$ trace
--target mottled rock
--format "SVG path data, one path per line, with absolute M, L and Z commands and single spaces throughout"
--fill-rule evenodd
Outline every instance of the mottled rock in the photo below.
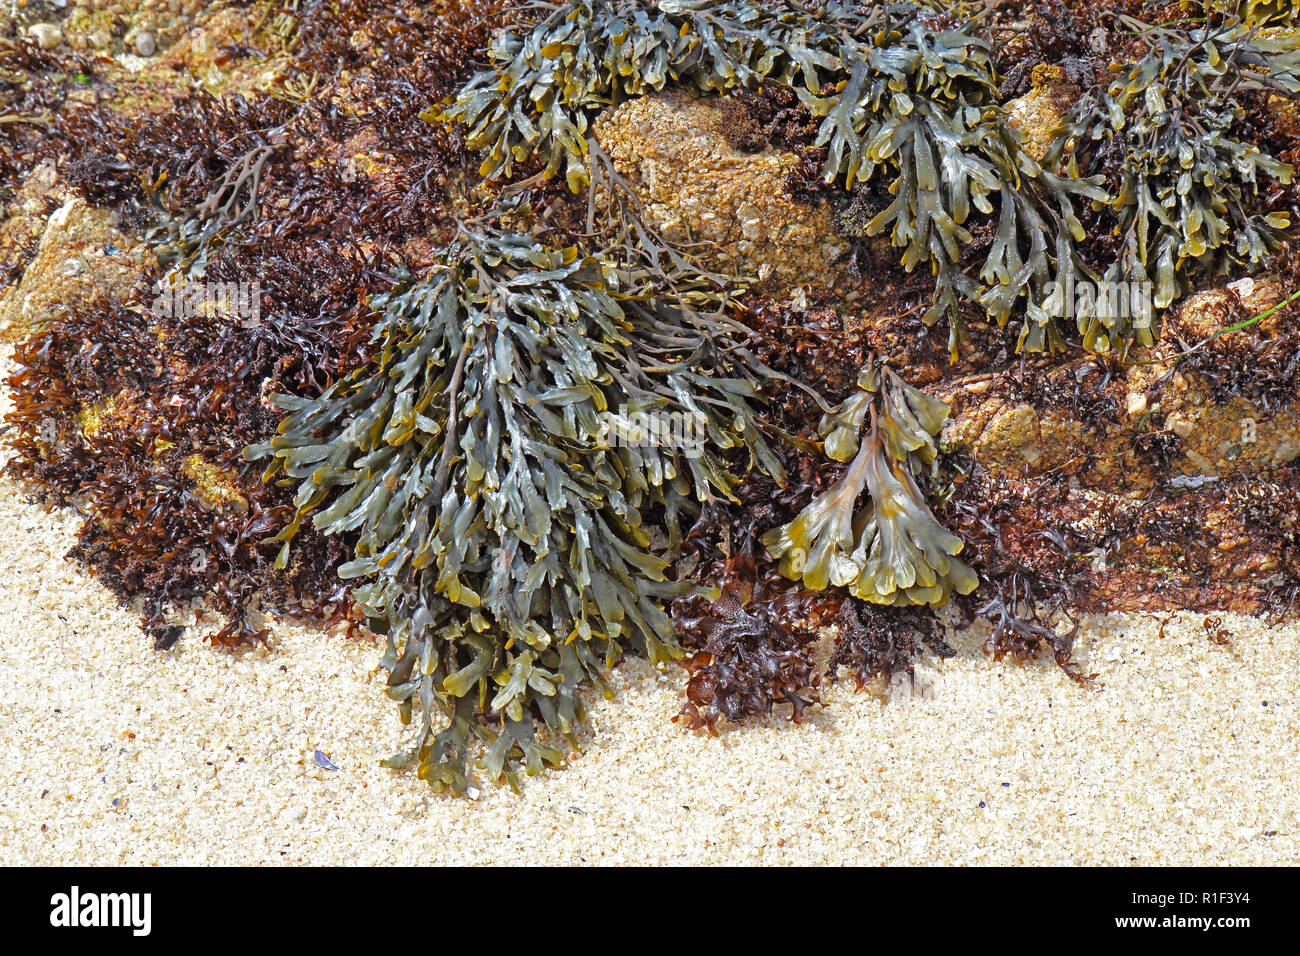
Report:
M 1176 375 L 1161 404 L 1164 428 L 1180 439 L 1175 469 L 1186 475 L 1205 475 L 1221 477 L 1267 473 L 1285 466 L 1300 458 L 1300 403 L 1294 401 L 1269 414 L 1243 398 L 1235 396 L 1214 402 L 1204 382 L 1195 375 Z
M 966 385 L 959 381 L 948 385 L 943 396 L 955 410 L 943 433 L 944 445 L 951 450 L 966 449 L 993 474 L 1021 478 L 1056 472 L 1072 475 L 1089 487 L 1118 494 L 1141 493 L 1165 481 L 1153 457 L 1138 452 L 1154 438 L 1165 444 L 1169 474 L 1190 479 L 1266 476 L 1300 459 L 1300 398 L 1266 410 L 1237 395 L 1217 393 L 1203 377 L 1180 363 L 1190 349 L 1240 320 L 1242 306 L 1248 314 L 1260 314 L 1282 300 L 1285 289 L 1274 280 L 1255 277 L 1197 293 L 1166 315 L 1163 339 L 1137 361 L 1124 364 L 1103 389 L 1102 398 L 1112 404 L 1091 415 L 1075 406 L 1012 399 L 1019 388 L 1006 373 Z M 1053 372 L 1059 381 L 1084 383 L 1095 360 L 1081 356 L 1069 364 L 1059 363 Z M 1288 320 L 1280 313 L 1234 335 L 1273 335 Z
M 194 454 L 184 460 L 181 471 L 194 482 L 195 496 L 203 506 L 214 511 L 233 510 L 245 515 L 249 509 L 248 499 L 239 491 L 238 475 L 216 465 L 202 455 Z
M 984 407 L 984 421 L 980 427 L 971 428 L 977 417 L 956 421 L 945 433 L 945 440 L 950 444 L 970 444 L 980 462 L 994 472 L 1016 476 L 1039 474 L 1062 467 L 1080 455 L 1083 424 L 1058 415 L 1042 415 L 1029 403 Z
M 22 269 L 35 250 L 50 214 L 61 205 L 66 198 L 61 191 L 54 162 L 50 161 L 38 166 L 22 179 L 14 196 L 0 211 L 0 261 L 9 267 L 7 274 L 0 273 L 0 297 L 21 277 Z
M 124 298 L 139 277 L 141 251 L 139 243 L 116 228 L 113 216 L 108 212 L 90 207 L 78 196 L 66 200 L 49 218 L 41 235 L 35 255 L 19 281 L 8 287 L 0 298 L 0 341 L 15 341 L 25 338 L 68 310 L 70 304 L 84 302 L 97 296 Z
M 1031 76 L 1032 88 L 1028 93 L 1005 103 L 1009 125 L 1020 130 L 1025 137 L 1025 149 L 1035 159 L 1041 161 L 1053 141 L 1052 131 L 1063 122 L 1079 93 L 1078 89 L 1066 81 L 1061 67 L 1042 64 L 1034 67 Z
M 1191 295 L 1169 313 L 1164 321 L 1166 331 L 1192 345 L 1230 327 L 1238 303 L 1251 313 L 1262 313 L 1281 301 L 1286 291 L 1275 279 L 1246 277 L 1220 288 L 1199 291 Z M 1284 318 L 1280 316 L 1270 316 L 1259 321 L 1259 332 L 1273 332 Z
M 672 242 L 696 245 L 709 267 L 761 281 L 767 288 L 829 283 L 839 251 L 829 208 L 799 203 L 792 198 L 785 182 L 798 161 L 794 155 L 769 149 L 755 153 L 742 153 L 726 142 L 724 114 L 710 101 L 677 94 L 633 99 L 603 116 L 596 125 L 596 138 L 644 205 L 647 219 Z
M 58 47 L 63 41 L 63 35 L 59 26 L 51 23 L 39 23 L 31 26 L 27 29 L 28 35 L 32 37 L 43 50 L 52 50 Z

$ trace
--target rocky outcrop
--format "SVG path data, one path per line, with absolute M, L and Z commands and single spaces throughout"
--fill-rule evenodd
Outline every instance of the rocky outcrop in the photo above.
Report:
M 1274 281 L 1248 279 L 1191 296 L 1165 317 L 1160 343 L 1123 359 L 1078 354 L 1018 362 L 998 372 L 958 376 L 933 386 L 955 410 L 941 437 L 948 452 L 973 460 L 987 487 L 998 489 L 1001 508 L 1020 508 L 998 524 L 1004 533 L 1020 527 L 1032 542 L 1064 531 L 1103 544 L 1090 557 L 1090 591 L 1104 607 L 1136 609 L 1227 608 L 1249 613 L 1276 607 L 1268 596 L 1279 572 L 1300 573 L 1300 557 L 1292 543 L 1300 517 L 1295 501 L 1300 443 L 1300 405 L 1285 358 L 1300 355 L 1300 336 L 1282 311 L 1217 338 L 1210 337 L 1280 303 L 1285 290 Z M 1280 368 L 1283 373 L 1271 395 L 1265 387 Z M 1280 364 L 1263 368 L 1275 355 Z
M 112 213 L 91 207 L 80 196 L 67 196 L 42 225 L 24 203 L 17 203 L 7 228 L 39 235 L 34 256 L 19 279 L 0 292 L 0 341 L 19 341 L 38 331 L 73 305 L 98 298 L 121 299 L 132 289 L 139 276 L 144 248 L 140 241 L 118 230 Z
M 678 93 L 637 98 L 606 112 L 593 128 L 598 141 L 641 203 L 641 216 L 673 243 L 696 252 L 708 267 L 758 289 L 749 301 L 790 309 L 793 327 L 817 325 L 831 343 L 858 335 L 913 382 L 952 404 L 953 414 L 942 435 L 953 462 L 992 477 L 988 501 L 1009 555 L 1024 553 L 1026 567 L 1039 565 L 1046 535 L 1083 530 L 1108 543 L 1082 558 L 1095 574 L 1094 589 L 1116 607 L 1230 606 L 1247 611 L 1237 587 L 1253 586 L 1300 556 L 1258 542 L 1252 530 L 1286 512 L 1280 502 L 1300 456 L 1300 406 L 1295 395 L 1259 400 L 1249 388 L 1237 389 L 1202 359 L 1211 352 L 1200 343 L 1278 302 L 1289 290 L 1267 280 L 1246 280 L 1196 294 L 1165 316 L 1159 345 L 1125 357 L 1064 354 L 1016 357 L 1011 339 L 974 317 L 959 365 L 950 364 L 941 337 L 917 326 L 924 275 L 909 289 L 887 235 L 874 237 L 876 257 L 863 227 L 878 211 L 883 191 L 860 190 L 830 204 L 805 201 L 790 190 L 808 159 L 772 146 L 765 128 L 737 137 L 734 97 L 700 99 Z M 23 184 L 0 225 L 0 261 L 27 262 L 25 271 L 0 290 L 0 339 L 22 340 L 79 301 L 130 294 L 144 248 L 117 228 L 113 216 L 62 190 L 52 168 L 41 168 Z M 137 49 L 146 19 L 104 20 L 107 45 L 90 38 L 80 14 L 62 19 L 64 42 L 76 50 L 88 45 L 115 58 L 101 61 L 133 83 L 132 108 L 148 108 L 143 86 L 195 79 L 210 89 L 249 91 L 268 86 L 277 61 L 231 57 L 254 11 L 221 6 L 180 27 L 153 31 L 158 50 L 145 64 Z M 1032 156 L 1041 159 L 1077 93 L 1059 68 L 1041 64 L 1032 71 L 1030 91 L 1004 106 Z M 181 466 L 204 506 L 216 512 L 248 509 L 234 482 L 211 461 L 193 454 Z M 373 129 L 333 146 L 348 177 L 385 179 L 394 172 Z M 1215 342 L 1247 373 L 1251 345 L 1275 337 L 1295 354 L 1300 336 L 1274 317 Z M 106 416 L 134 414 L 127 396 L 111 396 L 79 413 L 77 423 L 89 434 Z M 347 114 L 371 92 L 363 69 L 339 83 L 334 105 Z M 860 281 L 836 264 L 850 248 L 892 268 L 862 269 Z M 407 239 L 410 262 L 429 262 L 437 254 L 439 236 Z M 1184 564 L 1180 578 L 1170 574 L 1188 549 L 1204 549 L 1211 557 Z M 360 30 L 348 40 L 357 51 L 370 50 L 376 40 Z M 276 93 L 311 99 L 309 84 Z M 1269 107 L 1292 119 L 1295 110 L 1274 98 Z M 846 361 L 846 389 L 858 366 Z M 1247 387 L 1262 377 L 1239 374 Z
M 843 241 L 835 235 L 830 209 L 793 200 L 785 181 L 799 161 L 793 154 L 768 149 L 755 153 L 742 153 L 729 143 L 725 131 L 727 118 L 714 102 L 675 94 L 640 98 L 626 102 L 602 117 L 595 127 L 597 139 L 643 204 L 646 218 L 672 242 L 695 248 L 707 265 L 720 272 L 755 280 L 768 290 L 810 283 L 830 284 Z
M 1300 400 L 1293 399 L 1272 409 L 1239 395 L 1223 394 L 1205 375 L 1183 368 L 1179 360 L 1188 357 L 1188 350 L 1227 327 L 1234 305 L 1259 313 L 1278 303 L 1283 296 L 1277 283 L 1245 279 L 1228 287 L 1197 293 L 1170 314 L 1160 345 L 1123 366 L 1121 374 L 1103 371 L 1091 356 L 1052 363 L 1051 376 L 1057 392 L 1090 393 L 1086 400 L 1102 414 L 1090 415 L 1076 403 L 1054 408 L 1054 401 L 1015 400 L 1005 385 L 985 376 L 968 385 L 959 380 L 944 386 L 956 412 L 943 433 L 949 450 L 969 450 L 983 466 L 996 474 L 1023 478 L 1064 471 L 1091 487 L 1145 491 L 1164 480 L 1134 450 L 1153 443 L 1161 443 L 1170 476 L 1191 485 L 1200 480 L 1267 474 L 1300 459 Z M 1266 318 L 1255 328 L 1233 333 L 1242 336 L 1269 335 L 1282 331 Z M 1105 375 L 1110 379 L 1104 386 L 1088 385 L 1089 378 Z

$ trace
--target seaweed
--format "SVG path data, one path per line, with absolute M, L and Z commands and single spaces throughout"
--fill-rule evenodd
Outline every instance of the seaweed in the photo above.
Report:
M 1085 235 L 1072 205 L 1075 198 L 1104 200 L 1099 179 L 1059 176 L 1033 161 L 1003 115 L 988 41 L 941 23 L 934 8 L 916 3 L 807 5 L 736 0 L 723 3 L 582 0 L 557 7 L 537 3 L 528 8 L 535 16 L 501 32 L 490 50 L 494 68 L 475 76 L 451 105 L 437 104 L 425 116 L 466 126 L 468 146 L 486 154 L 479 173 L 488 178 L 510 178 L 518 164 L 538 156 L 546 176 L 562 174 L 574 192 L 589 184 L 589 134 L 594 114 L 627 98 L 677 85 L 699 95 L 770 84 L 787 85 L 820 123 L 814 148 L 825 148 L 823 179 L 850 187 L 881 180 L 892 198 L 865 226 L 865 235 L 888 234 L 908 272 L 924 262 L 935 273 L 937 288 L 925 321 L 948 320 L 953 358 L 963 338 L 962 304 L 976 304 L 1002 325 L 1023 300 L 1025 315 L 1017 347 L 1030 351 L 1065 347 L 1060 331 L 1042 306 L 1057 273 L 1083 267 L 1074 247 Z M 966 224 L 973 211 L 996 218 L 996 231 L 975 281 L 962 269 L 962 251 L 972 238 Z M 1107 347 L 1094 336 L 1088 344 Z
M 690 675 L 686 689 L 687 701 L 678 717 L 689 729 L 717 736 L 721 720 L 738 724 L 757 716 L 771 714 L 778 705 L 789 705 L 789 720 L 801 724 L 806 709 L 820 702 L 818 690 L 822 678 L 815 660 L 819 633 L 830 606 L 802 589 L 782 587 L 780 581 L 758 571 L 750 539 L 720 567 L 717 598 L 692 596 L 680 599 L 672 605 L 672 619 L 689 654 L 680 662 Z
M 1112 38 L 1107 30 L 1096 36 L 1096 11 L 1092 6 L 1076 12 L 1070 0 L 1029 0 L 1021 5 L 1018 22 L 1008 26 L 990 25 L 989 32 L 999 66 L 1003 65 L 1000 92 L 1004 98 L 1018 97 L 1028 92 L 1035 83 L 1035 74 L 1045 68 L 1059 72 L 1063 79 L 1077 86 L 1093 86 L 1097 76 L 1106 74 L 1106 62 L 1102 56 Z
M 1285 318 L 1251 335 L 1241 335 L 1230 338 L 1216 334 L 1178 355 L 1173 366 L 1183 375 L 1194 374 L 1214 401 L 1222 402 L 1234 397 L 1248 401 L 1263 416 L 1272 416 L 1295 401 L 1300 392 L 1300 330 L 1293 319 L 1300 310 L 1295 308 L 1296 299 L 1281 302 L 1282 307 L 1290 306 L 1289 314 L 1277 309 Z M 1225 328 L 1241 331 L 1259 321 L 1234 295 L 1226 303 Z M 1172 375 L 1172 369 L 1158 384 L 1163 385 Z
M 746 504 L 720 502 L 705 508 L 685 542 L 698 561 L 692 575 L 710 582 L 718 597 L 690 595 L 673 602 L 672 612 L 686 656 L 679 663 L 688 673 L 687 700 L 677 718 L 692 730 L 718 735 L 724 724 L 741 724 L 754 717 L 770 715 L 780 708 L 792 722 L 801 723 L 810 707 L 821 703 L 820 688 L 846 670 L 859 690 L 879 691 L 899 674 L 913 677 L 916 660 L 927 650 L 945 658 L 954 654 L 941 637 L 938 620 L 929 606 L 885 606 L 867 603 L 836 587 L 816 592 L 786 579 L 776 566 L 756 555 L 758 529 L 795 515 L 826 481 L 826 464 L 811 453 L 796 451 L 789 462 L 790 480 L 782 488 L 760 473 L 749 476 L 737 493 Z
M 692 589 L 689 582 L 669 579 L 660 551 L 681 544 L 681 522 L 705 502 L 731 495 L 735 483 L 723 455 L 744 449 L 752 465 L 778 476 L 782 468 L 757 428 L 756 406 L 767 371 L 745 348 L 753 334 L 721 313 L 726 297 L 704 277 L 538 243 L 493 224 L 483 232 L 466 229 L 428 274 L 373 299 L 378 356 L 311 400 L 278 394 L 273 400 L 289 412 L 271 443 L 248 449 L 249 458 L 273 457 L 268 473 L 298 480 L 297 517 L 279 536 L 282 562 L 304 517 L 324 533 L 357 532 L 356 557 L 338 571 L 344 579 L 369 579 L 353 595 L 375 629 L 388 635 L 389 692 L 409 714 L 417 702 L 425 715 L 413 750 L 392 759 L 396 767 L 418 759 L 421 778 L 460 793 L 468 786 L 467 748 L 474 736 L 488 742 L 481 766 L 490 778 L 515 781 L 519 760 L 533 773 L 564 758 L 562 749 L 535 740 L 535 717 L 554 733 L 570 739 L 582 715 L 580 688 L 605 685 L 603 673 L 629 644 L 660 664 L 681 654 L 664 603 Z M 453 719 L 441 734 L 432 729 L 440 710 Z M 670 432 L 652 427 L 667 420 L 679 425 Z
M 424 242 L 441 243 L 455 234 L 448 189 L 462 175 L 462 142 L 419 121 L 417 103 L 453 92 L 471 73 L 502 3 L 467 3 L 411 13 L 356 0 L 283 9 L 274 28 L 294 36 L 288 65 L 268 94 L 241 96 L 184 90 L 159 103 L 152 88 L 141 111 L 125 111 L 116 99 L 133 91 L 103 84 L 98 65 L 18 45 L 5 91 L 16 111 L 49 113 L 43 125 L 0 126 L 0 160 L 25 170 L 53 160 L 63 180 L 94 204 L 114 208 L 124 230 L 150 234 L 162 263 L 149 266 L 124 302 L 71 302 L 68 315 L 16 349 L 10 440 L 17 452 L 6 468 L 54 504 L 77 506 L 83 518 L 74 557 L 141 613 L 143 627 L 159 647 L 176 641 L 193 610 L 221 622 L 206 637 L 232 648 L 266 639 L 265 613 L 278 612 L 360 633 L 348 588 L 336 575 L 353 542 L 303 529 L 288 567 L 275 568 L 276 548 L 263 543 L 293 520 L 292 493 L 259 481 L 261 469 L 243 462 L 239 453 L 273 433 L 283 413 L 264 400 L 271 391 L 312 398 L 366 358 L 370 294 L 389 288 L 401 264 L 422 261 Z M 226 284 L 246 288 L 258 320 L 218 308 L 182 309 L 177 304 Z M 91 97 L 65 95 L 79 68 L 95 82 Z M 380 169 L 358 173 L 353 157 L 362 141 Z M 228 59 L 259 55 L 251 49 L 229 51 Z M 291 95 L 310 86 L 311 98 Z
M 703 732 L 777 712 L 801 721 L 840 669 L 868 689 L 945 650 L 932 606 L 946 602 L 993 625 L 987 648 L 999 660 L 1048 655 L 1079 680 L 1088 676 L 1074 657 L 1076 614 L 1109 607 L 1114 592 L 1152 605 L 1290 612 L 1297 594 L 1296 466 L 1210 481 L 1175 473 L 1177 437 L 1151 430 L 1135 438 L 1157 486 L 1103 508 L 1071 478 L 1001 479 L 938 447 L 948 399 L 966 371 L 994 380 L 984 393 L 1068 412 L 1092 440 L 1114 416 L 1128 347 L 1153 341 L 1157 328 L 1080 316 L 1081 345 L 1122 353 L 1075 362 L 1014 362 L 1011 338 L 992 328 L 1023 308 L 1020 351 L 1070 347 L 1048 291 L 1064 274 L 1161 280 L 1161 252 L 1173 241 L 1175 296 L 1207 276 L 1264 265 L 1294 288 L 1295 258 L 1274 252 L 1300 196 L 1283 175 L 1296 150 L 1268 97 L 1294 94 L 1294 36 L 1232 24 L 1277 25 L 1281 3 L 1220 4 L 1203 25 L 1186 16 L 1154 29 L 1125 19 L 1098 44 L 1078 3 L 961 4 L 946 12 L 922 3 L 595 2 L 438 4 L 408 8 L 346 0 L 291 3 L 219 55 L 223 62 L 283 53 L 288 68 L 261 94 L 179 93 L 128 116 L 91 63 L 10 43 L 0 85 L 0 171 L 6 184 L 53 159 L 63 180 L 149 238 L 160 260 L 124 302 L 85 301 L 17 350 L 10 470 L 84 518 L 74 555 L 138 610 L 157 647 L 176 641 L 193 610 L 222 618 L 211 641 L 230 648 L 266 639 L 265 610 L 381 634 L 391 695 L 417 727 L 412 749 L 389 760 L 454 793 L 469 788 L 474 757 L 492 780 L 560 763 L 574 746 L 586 696 L 628 652 L 687 669 L 682 722 Z M 591 133 L 599 111 L 669 85 L 720 98 L 734 145 L 797 152 L 792 191 L 833 205 L 856 267 L 876 280 L 855 299 L 826 288 L 782 303 L 745 295 L 651 233 Z M 1177 358 L 1218 396 L 1240 395 L 1270 413 L 1292 399 L 1298 381 L 1291 310 L 1257 335 L 1211 340 Z M 1000 102 L 1030 84 L 1037 64 L 1055 64 L 1084 100 L 1047 161 L 1029 159 Z M 176 315 L 165 296 L 196 280 L 238 283 L 256 278 L 261 320 L 249 326 L 219 309 Z M 1163 206 L 1169 196 L 1217 210 L 1219 242 Z M 1181 145 L 1194 139 L 1189 187 L 1183 193 Z M 848 399 L 829 411 L 811 387 Z
M 850 464 L 834 487 L 813 500 L 791 523 L 767 532 L 761 539 L 783 574 L 818 592 L 829 585 L 848 586 L 850 593 L 873 604 L 941 606 L 954 594 L 967 594 L 977 586 L 978 578 L 958 557 L 964 543 L 934 520 L 914 472 L 937 467 L 936 438 L 949 411 L 945 404 L 906 384 L 890 367 L 871 362 L 861 372 L 858 391 L 823 419 L 820 429 L 829 458 Z M 865 489 L 869 501 L 860 511 L 856 506 Z
M 942 659 L 955 656 L 955 652 L 939 637 L 936 616 L 927 609 L 911 606 L 881 606 L 850 597 L 842 603 L 832 621 L 837 631 L 834 650 L 827 669 L 833 675 L 842 668 L 848 671 L 859 690 L 868 689 L 878 682 L 888 683 L 900 674 L 911 680 L 915 675 L 915 661 L 928 649 Z
M 1294 24 L 1300 16 L 1300 5 L 1294 0 L 1182 0 L 1180 6 L 1187 9 L 1201 8 L 1208 12 L 1216 12 L 1229 18 L 1251 26 L 1285 25 Z
M 1288 212 L 1260 210 L 1259 185 L 1265 176 L 1290 183 L 1292 167 L 1235 136 L 1235 127 L 1245 115 L 1239 96 L 1256 91 L 1300 92 L 1300 36 L 1264 37 L 1234 21 L 1224 26 L 1181 31 L 1150 26 L 1122 15 L 1117 24 L 1135 33 L 1146 47 L 1138 60 L 1115 70 L 1121 74 L 1106 90 L 1089 90 L 1081 98 L 1043 161 L 1052 168 L 1065 162 L 1072 176 L 1083 170 L 1112 176 L 1111 196 L 1098 206 L 1108 213 L 1118 245 L 1116 259 L 1102 270 L 1101 281 L 1116 287 L 1128 283 L 1153 289 L 1153 306 L 1162 310 L 1190 289 L 1199 275 L 1224 275 L 1235 267 L 1262 268 L 1290 225 Z M 1078 319 L 1085 344 L 1116 338 L 1151 345 L 1157 333 L 1149 317 L 1104 313 Z
M 249 150 L 231 165 L 200 204 L 175 213 L 169 211 L 154 197 L 163 216 L 145 235 L 160 263 L 174 267 L 187 276 L 204 276 L 207 256 L 224 233 L 254 219 L 258 213 L 258 195 L 264 169 L 277 151 L 277 145 L 259 145 Z
M 40 49 L 35 40 L 29 37 L 19 38 L 0 36 L 0 202 L 11 199 L 11 190 L 46 157 L 53 124 L 57 122 L 57 117 L 75 101 L 71 96 L 99 77 L 100 69 L 85 57 L 61 55 Z
M 981 578 L 980 590 L 955 602 L 967 620 L 984 619 L 992 626 L 987 646 L 996 659 L 1025 660 L 1045 653 L 1077 681 L 1090 678 L 1073 653 L 1081 615 L 1107 612 L 1121 606 L 1149 610 L 1232 610 L 1278 618 L 1290 612 L 1300 574 L 1296 545 L 1300 531 L 1293 503 L 1300 471 L 1295 462 L 1269 475 L 1251 475 L 1200 482 L 1169 482 L 1169 492 L 1109 497 L 1107 507 L 1099 508 L 1096 494 L 1059 475 L 1025 479 L 994 475 L 970 460 L 955 456 L 948 464 L 955 490 L 937 509 L 940 517 L 966 541 L 969 561 Z M 1157 473 L 1177 476 L 1164 466 Z
M 268 354 L 266 333 L 227 327 L 219 318 L 183 318 L 142 310 L 133 303 L 90 302 L 16 350 L 17 371 L 9 381 L 18 399 L 9 418 L 17 454 L 8 465 L 9 472 L 39 487 L 53 503 L 76 505 L 83 520 L 72 556 L 94 571 L 126 604 L 140 598 L 143 627 L 159 647 L 169 646 L 180 633 L 179 613 L 194 608 L 225 620 L 209 639 L 229 647 L 266 639 L 261 612 L 277 608 L 297 611 L 303 618 L 331 625 L 346 618 L 350 602 L 333 574 L 343 550 L 318 537 L 306 540 L 288 572 L 274 572 L 260 540 L 292 513 L 271 489 L 261 489 L 242 477 L 230 462 L 244 444 L 273 427 L 274 419 L 243 397 L 293 370 Z

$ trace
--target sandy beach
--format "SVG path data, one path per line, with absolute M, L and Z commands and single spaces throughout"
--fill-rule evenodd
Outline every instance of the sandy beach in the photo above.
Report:
M 998 664 L 984 656 L 980 630 L 951 636 L 959 656 L 922 662 L 914 688 L 895 689 L 884 703 L 843 683 L 826 690 L 827 705 L 798 728 L 776 718 L 708 739 L 670 721 L 682 703 L 683 672 L 632 661 L 615 672 L 616 699 L 594 701 L 583 755 L 566 770 L 527 780 L 522 795 L 487 785 L 475 800 L 437 796 L 413 775 L 377 766 L 407 739 L 395 706 L 381 695 L 380 647 L 294 626 L 277 626 L 273 649 L 221 654 L 189 634 L 167 653 L 154 652 L 131 611 L 63 556 L 75 540 L 76 516 L 27 504 L 23 488 L 0 482 L 0 831 L 1 864 L 891 863 L 1030 864 L 1278 864 L 1299 859 L 1297 770 L 1300 766 L 1300 624 L 1269 629 L 1256 620 L 1223 615 L 1231 645 L 1212 644 L 1199 616 L 1106 615 L 1088 620 L 1082 650 L 1095 684 L 1080 688 L 1050 663 Z M 312 756 L 319 749 L 340 769 L 324 769 Z

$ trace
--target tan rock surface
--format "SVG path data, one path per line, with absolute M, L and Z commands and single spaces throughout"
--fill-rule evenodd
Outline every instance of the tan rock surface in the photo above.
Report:
M 1005 103 L 1009 125 L 1021 131 L 1026 138 L 1025 149 L 1036 160 L 1041 161 L 1053 141 L 1052 131 L 1066 119 L 1078 90 L 1066 81 L 1060 67 L 1040 63 L 1032 72 L 1032 87 L 1029 92 Z
M 144 249 L 140 242 L 117 229 L 111 213 L 90 206 L 79 196 L 69 196 L 46 221 L 35 255 L 18 282 L 11 284 L 0 297 L 0 341 L 17 341 L 44 327 L 74 304 L 100 297 L 120 300 L 130 292 L 139 275 Z
M 1221 477 L 1270 473 L 1300 458 L 1300 399 L 1268 412 L 1237 396 L 1215 397 L 1202 377 L 1179 370 L 1175 359 L 1231 325 L 1237 304 L 1257 315 L 1282 301 L 1283 289 L 1273 280 L 1242 279 L 1227 287 L 1195 293 L 1165 317 L 1162 341 L 1127 364 L 1109 388 L 1115 407 L 1090 433 L 1067 409 L 1039 409 L 1029 402 L 1010 401 L 998 383 L 982 375 L 979 389 L 950 385 L 945 398 L 954 403 L 954 415 L 944 428 L 944 443 L 951 449 L 968 448 L 994 473 L 1023 478 L 1059 469 L 1074 473 L 1091 486 L 1116 490 L 1149 488 L 1154 481 L 1131 451 L 1141 433 L 1164 432 L 1177 439 L 1179 457 L 1174 464 L 1174 473 Z M 1094 360 L 1082 355 L 1064 364 L 1056 362 L 1058 378 L 1080 380 Z M 1283 320 L 1270 317 L 1233 335 L 1274 334 Z
M 729 145 L 723 131 L 724 115 L 713 103 L 678 94 L 632 99 L 601 118 L 594 127 L 598 141 L 643 202 L 648 219 L 671 240 L 680 244 L 696 243 L 707 264 L 720 271 L 760 280 L 768 288 L 826 281 L 842 243 L 834 234 L 831 210 L 794 201 L 785 183 L 798 161 L 793 154 L 770 150 L 746 154 Z

